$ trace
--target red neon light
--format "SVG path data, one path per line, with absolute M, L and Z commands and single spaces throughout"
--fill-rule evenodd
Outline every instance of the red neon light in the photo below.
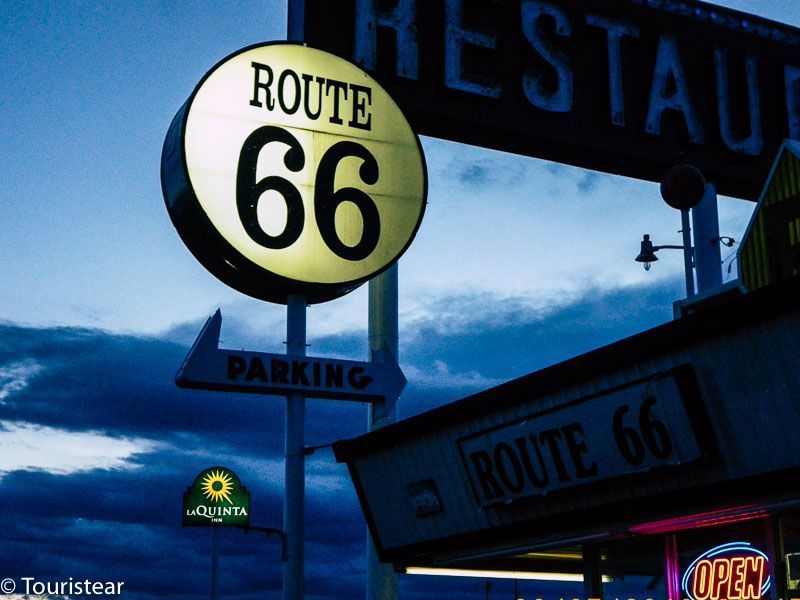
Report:
M 766 562 L 763 556 L 755 555 L 724 557 L 711 559 L 705 558 L 696 563 L 691 585 L 692 595 L 695 600 L 760 600 L 766 575 Z
M 630 531 L 643 534 L 657 534 L 706 527 L 713 527 L 764 518 L 769 514 L 767 511 L 759 509 L 754 506 L 742 506 L 735 508 L 696 514 L 686 517 L 681 517 L 630 526 Z

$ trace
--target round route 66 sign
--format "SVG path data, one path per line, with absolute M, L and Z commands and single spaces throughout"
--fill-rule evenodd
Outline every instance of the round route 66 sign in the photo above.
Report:
M 310 303 L 326 301 L 348 293 L 395 262 L 412 242 L 424 214 L 427 190 L 425 160 L 419 140 L 395 102 L 377 82 L 354 64 L 328 53 L 293 43 L 267 43 L 245 48 L 222 60 L 207 73 L 172 121 L 163 149 L 161 164 L 162 188 L 169 215 L 184 242 L 199 262 L 224 283 L 248 295 L 272 302 L 285 303 L 289 294 L 305 294 Z

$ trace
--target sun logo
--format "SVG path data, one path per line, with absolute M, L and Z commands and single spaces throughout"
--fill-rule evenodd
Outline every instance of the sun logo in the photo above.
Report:
M 233 489 L 233 485 L 231 477 L 227 474 L 221 471 L 212 471 L 207 474 L 201 483 L 201 487 L 203 494 L 213 502 L 218 502 L 223 499 L 228 501 L 229 504 L 233 504 L 230 495 Z

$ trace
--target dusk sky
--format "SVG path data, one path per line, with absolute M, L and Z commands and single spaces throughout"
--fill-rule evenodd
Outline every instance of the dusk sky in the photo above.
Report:
M 173 376 L 207 316 L 221 307 L 223 346 L 283 353 L 286 308 L 251 299 L 217 281 L 189 253 L 170 222 L 162 198 L 159 169 L 161 149 L 169 123 L 203 75 L 222 58 L 247 45 L 286 38 L 286 0 L 201 1 L 109 0 L 0 0 L 3 68 L 0 72 L 2 165 L 0 236 L 0 485 L 0 577 L 83 578 L 126 581 L 124 598 L 147 600 L 177 596 L 190 600 L 208 597 L 209 530 L 181 528 L 180 496 L 198 472 L 217 463 L 234 469 L 252 494 L 254 525 L 281 527 L 283 484 L 283 399 L 271 397 L 178 390 Z M 673 301 L 684 296 L 681 253 L 664 251 L 649 273 L 633 260 L 644 232 L 658 244 L 680 244 L 680 216 L 662 202 L 657 184 L 422 137 L 429 173 L 428 208 L 416 239 L 400 262 L 400 364 L 410 382 L 399 403 L 400 417 L 406 417 L 566 359 L 670 320 Z M 363 597 L 366 530 L 347 471 L 324 449 L 307 460 L 306 597 L 323 599 Z M 221 563 L 220 598 L 280 598 L 281 575 L 277 541 L 225 530 Z M 367 285 L 345 297 L 309 308 L 309 354 L 366 360 Z M 308 401 L 306 445 L 325 445 L 366 431 L 366 408 L 350 402 Z M 795 0 L 730 0 L 715 2 L 800 27 L 800 3 Z M 740 240 L 755 205 L 738 199 L 720 198 L 720 233 Z M 438 582 L 403 576 L 400 585 L 403 598 L 437 598 Z M 483 581 L 460 580 L 452 587 L 465 597 L 482 597 Z M 727 271 L 735 249 L 723 248 L 725 280 L 736 276 Z

